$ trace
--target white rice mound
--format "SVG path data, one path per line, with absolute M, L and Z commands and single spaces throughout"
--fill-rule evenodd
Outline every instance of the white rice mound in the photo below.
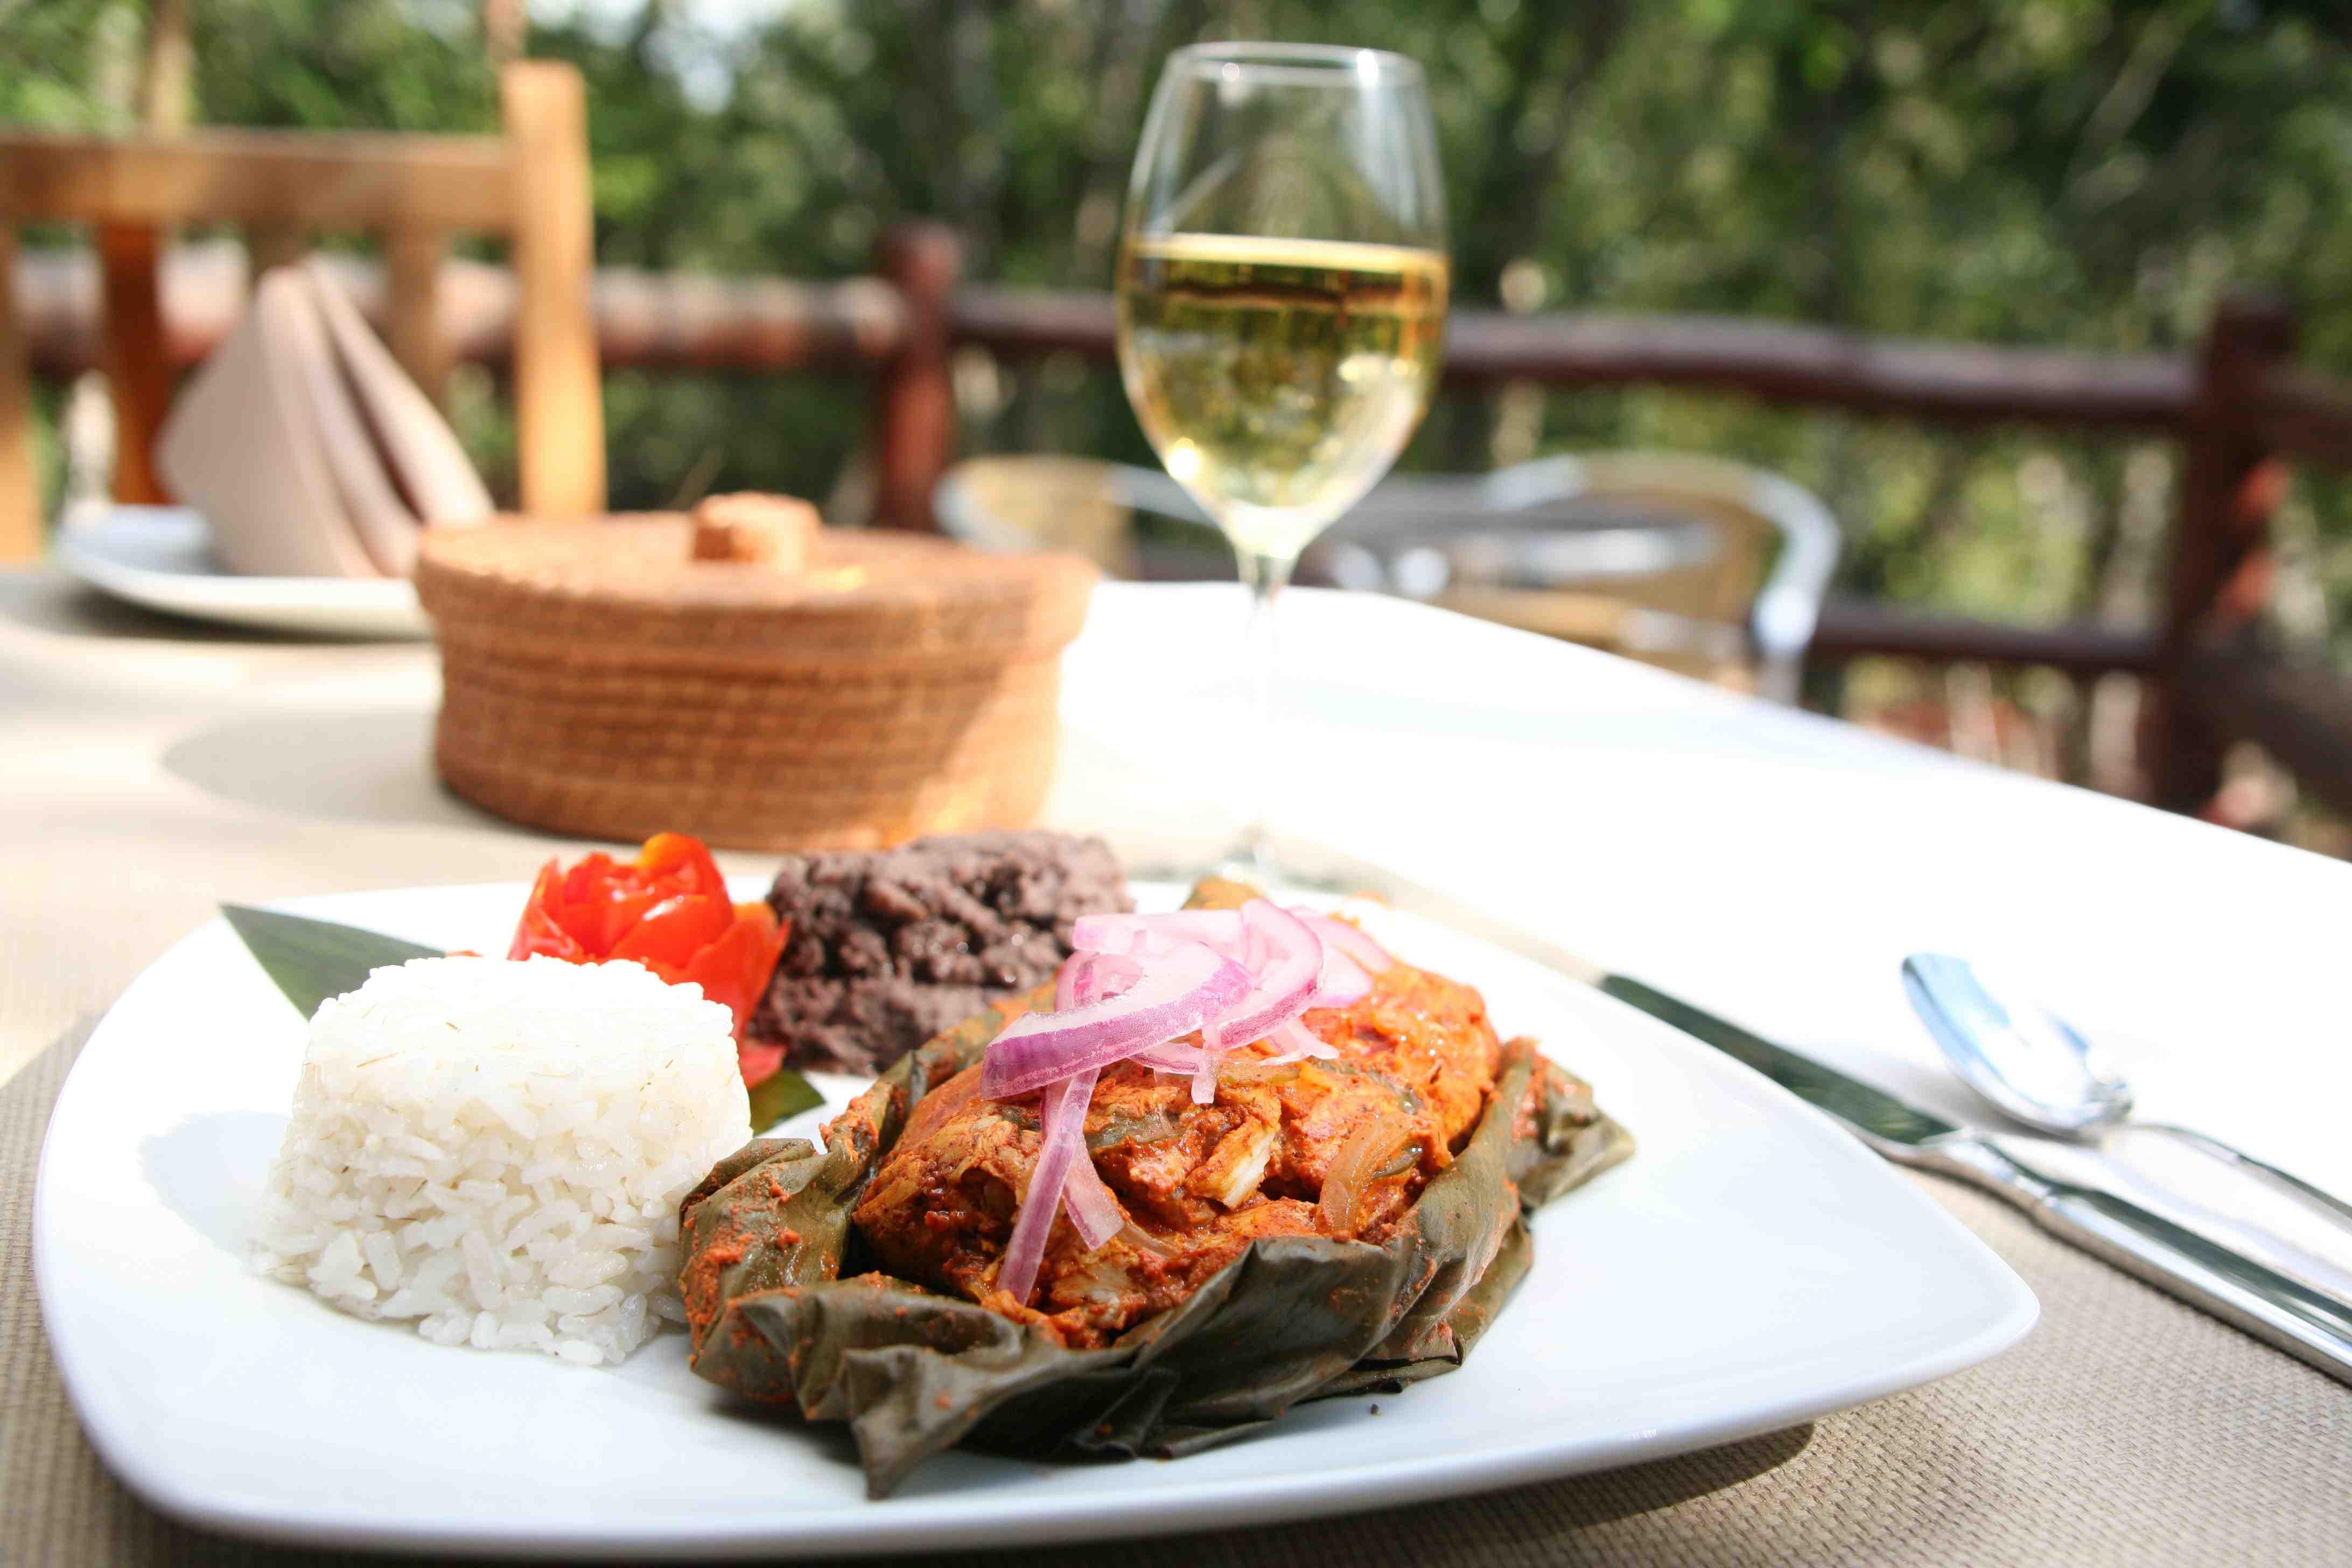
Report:
M 538 1350 L 582 1365 L 618 1363 L 667 1321 L 684 1321 L 676 1292 L 679 1199 L 751 1134 L 729 1010 L 633 963 L 449 957 L 377 969 L 356 992 L 324 1002 L 315 1016 L 289 1124 L 261 1205 L 254 1267 L 362 1318 L 409 1320 L 436 1345 Z

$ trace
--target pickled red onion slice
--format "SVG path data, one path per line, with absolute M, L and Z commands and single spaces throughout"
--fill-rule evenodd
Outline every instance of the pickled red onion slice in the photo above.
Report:
M 1199 1071 L 1209 1059 L 1208 1054 L 1202 1048 L 1171 1042 L 1139 1052 L 1129 1059 L 1155 1070 L 1189 1076 Z
M 1084 1071 L 1094 1070 L 1191 1032 L 1238 1002 L 1252 988 L 1249 972 L 1196 942 L 1179 942 L 1144 964 L 1142 977 L 1123 992 L 1052 1014 L 1027 1014 L 1011 1023 L 986 1048 L 980 1091 L 985 1098 L 1001 1099 L 1022 1094 Z
M 1127 956 L 1079 952 L 1065 962 L 1056 974 L 1055 1014 L 1123 994 L 1141 979 L 1144 972 L 1140 963 Z
M 1082 1148 L 1072 1163 L 1060 1198 L 1084 1245 L 1090 1250 L 1102 1245 L 1123 1227 L 1127 1220 L 1113 1194 L 1102 1181 L 1092 1162 L 1092 1157 Z M 1082 1127 L 1085 1109 L 1081 1105 L 1077 1112 Z
M 1083 1101 L 1074 1110 L 1080 1126 L 1081 1143 L 1072 1160 L 1060 1199 L 1082 1241 L 1089 1250 L 1099 1247 L 1127 1223 L 1122 1210 L 1095 1168 L 1090 1152 L 1083 1146 L 1083 1123 L 1087 1105 Z M 1129 960 L 1103 954 L 1078 954 L 1066 963 L 1057 977 L 1056 1009 L 1087 1004 L 1126 990 L 1140 978 L 1140 967 Z
M 999 1286 L 1024 1305 L 1034 1286 L 1049 1231 L 1074 1165 L 1085 1153 L 1084 1123 L 1098 1070 L 1087 1068 L 1063 1080 L 1047 1092 L 1042 1108 L 1043 1142 L 998 1275 Z
M 1082 916 L 1073 924 L 1072 945 L 1079 951 L 1126 953 L 1139 937 L 1175 938 L 1200 942 L 1230 958 L 1241 957 L 1244 928 L 1239 911 L 1188 910 L 1158 914 L 1108 913 Z
M 1396 961 L 1368 934 L 1352 923 L 1321 912 L 1301 908 L 1290 910 L 1308 925 L 1327 946 L 1335 946 L 1370 974 L 1377 974 L 1394 966 Z
M 1244 951 L 1254 959 L 1263 953 L 1262 961 L 1249 964 L 1255 981 L 1248 994 L 1203 1026 L 1203 1041 L 1213 1051 L 1252 1044 L 1305 1012 L 1318 989 L 1325 952 L 1315 931 L 1298 917 L 1264 900 L 1252 900 L 1240 911 L 1244 931 Z
M 1324 958 L 1314 994 L 1309 1003 L 1310 1009 L 1349 1006 L 1370 993 L 1373 983 L 1370 975 L 1334 942 L 1318 937 Z
M 1336 1049 L 1318 1037 L 1297 1019 L 1281 1026 L 1268 1037 L 1268 1041 L 1279 1047 L 1278 1053 L 1264 1059 L 1263 1065 L 1278 1065 L 1306 1058 L 1334 1059 L 1339 1054 Z

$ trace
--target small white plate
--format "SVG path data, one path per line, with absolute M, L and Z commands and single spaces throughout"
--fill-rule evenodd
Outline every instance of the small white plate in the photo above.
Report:
M 79 511 L 59 529 L 54 550 L 56 559 L 68 573 L 102 592 L 149 608 L 197 619 L 262 628 L 355 637 L 414 639 L 429 636 L 430 626 L 408 580 L 242 576 L 226 571 L 211 556 L 209 528 L 197 511 L 188 508 L 113 505 Z
M 1479 984 L 1504 1032 L 1537 1035 L 1637 1136 L 1635 1157 L 1538 1214 L 1534 1269 L 1462 1370 L 1393 1395 L 1305 1405 L 1251 1438 L 1174 1462 L 1050 1466 L 956 1452 L 923 1467 L 893 1500 L 870 1503 L 842 1435 L 752 1413 L 691 1376 L 674 1330 L 613 1371 L 581 1371 L 541 1356 L 436 1348 L 407 1328 L 352 1320 L 243 1266 L 249 1215 L 285 1123 L 305 1036 L 300 1023 L 221 921 L 200 927 L 133 983 L 92 1035 L 57 1102 L 35 1194 L 35 1258 L 44 1319 L 68 1391 L 95 1447 L 121 1477 L 156 1508 L 208 1529 L 287 1541 L 526 1555 L 823 1554 L 999 1545 L 1218 1527 L 1386 1506 L 1604 1468 L 1771 1431 L 1956 1372 L 2009 1347 L 2035 1321 L 2036 1300 L 2007 1267 L 1934 1204 L 1822 1116 L 1708 1047 L 1541 966 L 1434 923 L 1386 914 L 1370 924 L 1404 957 Z M 518 884 L 325 897 L 286 906 L 434 944 L 498 951 L 525 895 Z M 1174 902 L 1172 887 L 1138 888 L 1146 908 Z

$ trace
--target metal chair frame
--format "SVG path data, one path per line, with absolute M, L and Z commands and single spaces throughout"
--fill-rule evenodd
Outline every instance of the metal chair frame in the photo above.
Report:
M 1611 497 L 1696 500 L 1745 511 L 1769 525 L 1780 545 L 1746 616 L 1745 637 L 1756 661 L 1759 694 L 1789 704 L 1799 697 L 1804 659 L 1837 559 L 1841 534 L 1829 510 L 1805 489 L 1780 476 L 1725 459 L 1675 452 L 1629 451 L 1549 457 L 1477 476 L 1394 476 L 1374 488 L 1340 524 L 1349 539 L 1443 523 L 1496 522 L 1580 500 Z M 1216 525 L 1189 492 L 1164 472 L 1122 464 L 1102 464 L 1099 470 L 1109 499 L 1133 510 L 1148 511 L 1213 530 Z M 934 491 L 934 510 L 947 532 L 984 548 L 1020 549 L 1034 543 L 991 514 L 959 469 L 950 469 Z M 1647 651 L 1732 652 L 1716 646 L 1714 624 L 1665 611 L 1634 608 L 1624 618 L 1628 642 Z M 1429 598 L 1442 583 L 1407 596 Z

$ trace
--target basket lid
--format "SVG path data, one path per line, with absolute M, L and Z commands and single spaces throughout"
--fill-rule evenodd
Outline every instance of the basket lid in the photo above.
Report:
M 706 661 L 877 665 L 981 656 L 1033 658 L 1055 652 L 1076 635 L 1097 573 L 1088 562 L 1068 554 L 987 555 L 935 537 L 891 531 L 814 529 L 778 562 L 764 549 L 730 556 L 712 551 L 707 526 L 698 550 L 696 521 L 685 514 L 637 514 L 579 521 L 503 519 L 481 526 L 426 531 L 415 576 L 419 597 L 441 636 L 558 647 L 570 658 L 621 658 L 670 652 Z

